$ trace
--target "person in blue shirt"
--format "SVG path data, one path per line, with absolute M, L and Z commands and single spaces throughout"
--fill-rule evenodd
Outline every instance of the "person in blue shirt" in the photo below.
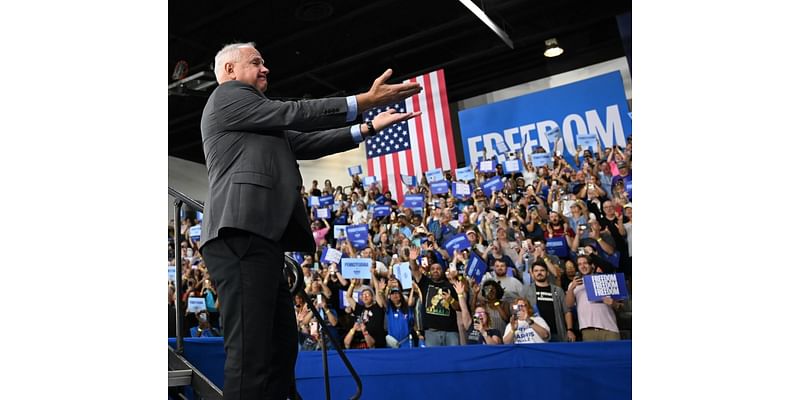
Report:
M 198 322 L 198 326 L 190 328 L 190 333 L 191 337 L 217 337 L 222 336 L 218 330 L 210 325 L 209 320 L 208 312 L 204 310 L 196 313 L 196 315 Z
M 414 325 L 413 298 L 407 300 L 402 292 L 402 286 L 396 278 L 392 277 L 386 282 L 381 280 L 377 281 L 378 285 L 377 296 L 376 300 L 379 305 L 385 309 L 385 317 L 388 333 L 386 339 L 387 347 L 399 348 L 406 347 L 411 347 L 411 337 Z M 388 301 L 386 297 L 388 291 Z

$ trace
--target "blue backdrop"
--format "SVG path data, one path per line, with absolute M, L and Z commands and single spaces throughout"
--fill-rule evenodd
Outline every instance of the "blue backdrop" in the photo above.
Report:
M 460 111 L 459 117 L 462 140 L 466 163 L 473 165 L 486 147 L 490 157 L 498 151 L 498 143 L 502 142 L 513 151 L 523 148 L 526 161 L 534 146 L 541 146 L 550 151 L 550 144 L 547 139 L 546 132 L 559 127 L 564 137 L 556 149 L 561 154 L 575 154 L 578 135 L 592 134 L 598 137 L 603 148 L 612 145 L 624 145 L 625 139 L 631 135 L 632 125 L 621 75 L 616 71 L 589 79 L 502 101 Z
M 442 395 L 448 398 L 483 399 L 519 398 L 537 399 L 623 400 L 632 398 L 631 341 L 614 342 L 555 343 L 520 345 L 437 347 L 433 348 L 353 350 L 346 350 L 347 356 L 360 376 L 363 384 L 362 399 L 427 399 Z M 223 386 L 224 353 L 221 338 L 186 338 L 184 356 L 218 386 Z M 325 399 L 321 352 L 300 352 L 296 367 L 297 387 L 304 399 Z M 347 399 L 355 393 L 355 384 L 337 354 L 331 350 L 328 357 L 332 399 Z M 174 346 L 174 337 L 169 344 Z

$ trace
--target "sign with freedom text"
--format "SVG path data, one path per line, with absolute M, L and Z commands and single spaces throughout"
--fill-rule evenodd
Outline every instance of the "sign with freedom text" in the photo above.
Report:
M 609 296 L 615 300 L 627 299 L 628 295 L 623 272 L 615 274 L 594 274 L 588 275 L 583 278 L 588 300 L 592 302 L 602 301 L 604 297 Z

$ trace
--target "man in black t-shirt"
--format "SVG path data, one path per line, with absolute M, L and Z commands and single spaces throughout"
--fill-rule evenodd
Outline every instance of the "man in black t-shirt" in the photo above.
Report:
M 425 332 L 425 342 L 427 347 L 444 346 L 459 346 L 459 338 L 456 311 L 462 310 L 456 298 L 456 291 L 444 276 L 442 266 L 438 263 L 433 263 L 430 267 L 431 278 L 429 278 L 422 273 L 417 265 L 416 260 L 419 255 L 419 249 L 415 247 L 410 250 L 410 262 L 413 278 L 421 290 L 424 307 L 422 321 Z
M 384 324 L 384 320 L 385 316 L 383 308 L 375 302 L 374 295 L 371 288 L 367 287 L 362 287 L 361 294 L 361 299 L 364 304 L 358 304 L 352 297 L 353 292 L 357 282 L 353 280 L 345 296 L 348 306 L 344 311 L 353 314 L 355 324 L 345 337 L 344 342 L 347 348 L 382 348 L 386 347 Z M 363 330 L 361 325 L 366 328 Z
M 555 285 L 551 285 L 548 279 L 548 269 L 546 264 L 541 260 L 537 260 L 532 266 L 533 285 L 528 287 L 530 291 L 524 296 L 529 298 L 533 297 L 540 316 L 545 320 L 550 328 L 550 341 L 575 341 L 575 337 L 573 329 L 573 324 L 572 313 L 566 306 L 566 300 L 564 290 Z

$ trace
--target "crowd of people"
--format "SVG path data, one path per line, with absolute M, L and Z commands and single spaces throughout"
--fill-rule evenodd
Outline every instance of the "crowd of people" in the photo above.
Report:
M 426 202 L 419 208 L 407 208 L 377 182 L 365 186 L 359 175 L 353 175 L 349 186 L 334 186 L 330 180 L 302 189 L 318 251 L 312 254 L 294 254 L 302 268 L 304 289 L 314 303 L 310 307 L 299 294 L 294 298 L 300 350 L 318 350 L 332 347 L 334 341 L 349 349 L 357 349 L 617 340 L 630 337 L 629 328 L 621 335 L 620 319 L 630 320 L 632 261 L 632 140 L 624 147 L 617 146 L 594 153 L 580 148 L 571 162 L 556 155 L 549 165 L 535 167 L 526 159 L 522 172 L 506 173 L 500 163 L 493 173 L 481 173 L 476 166 L 470 195 L 434 194 L 424 175 L 416 186 L 407 186 L 406 195 L 423 194 Z M 183 307 L 185 337 L 222 336 L 216 290 L 199 253 L 196 232 L 199 221 L 193 213 L 186 213 L 181 225 L 179 250 L 175 248 L 170 224 L 169 262 L 173 267 L 178 261 L 184 304 L 194 297 L 195 309 Z M 590 302 L 585 282 L 588 275 L 622 273 L 627 298 L 619 301 L 607 296 Z M 340 264 L 323 259 L 324 248 L 339 250 L 344 258 L 370 259 L 369 279 L 347 278 Z M 369 237 L 365 244 L 352 241 L 338 226 L 367 225 Z M 486 193 L 480 185 L 495 176 L 501 176 L 503 189 Z M 454 250 L 445 247 L 450 240 L 463 233 L 470 243 Z M 475 275 L 466 264 L 476 258 L 486 265 L 486 273 Z M 412 275 L 410 287 L 404 287 L 398 268 L 407 265 Z M 332 206 L 309 205 L 310 199 L 332 195 Z M 175 280 L 168 287 L 170 310 L 174 313 Z M 374 217 L 375 206 L 390 206 L 389 215 Z M 329 207 L 329 218 L 317 218 L 319 208 Z M 455 181 L 455 171 L 444 171 L 444 180 Z M 321 334 L 324 326 L 331 328 L 332 337 Z M 317 320 L 309 307 L 315 308 L 323 321 Z M 175 336 L 174 323 L 168 335 Z M 508 154 L 522 160 L 522 154 Z

